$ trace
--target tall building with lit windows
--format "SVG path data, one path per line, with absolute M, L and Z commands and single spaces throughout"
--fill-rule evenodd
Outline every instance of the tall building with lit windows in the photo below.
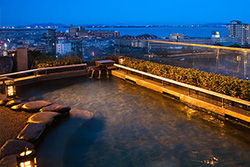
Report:
M 233 21 L 229 22 L 231 23 L 227 25 L 227 36 L 231 38 L 236 38 L 240 44 L 244 45 L 249 43 L 249 24 L 244 24 L 240 21 L 233 20 Z
M 71 44 L 72 43 L 59 43 L 57 44 L 56 45 L 56 54 L 61 54 L 62 55 L 68 53 L 72 51 Z

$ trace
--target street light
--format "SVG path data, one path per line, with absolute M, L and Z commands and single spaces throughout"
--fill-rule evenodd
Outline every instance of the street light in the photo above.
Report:
M 36 153 L 35 150 L 26 148 L 24 149 L 26 150 L 17 155 L 17 167 L 37 167 Z
M 5 91 L 7 98 L 14 99 L 16 95 L 16 88 L 13 81 L 10 81 L 5 83 L 6 85 L 5 84 L 6 90 Z
M 119 64 L 121 64 L 122 65 L 125 59 L 123 56 L 120 56 L 119 59 Z

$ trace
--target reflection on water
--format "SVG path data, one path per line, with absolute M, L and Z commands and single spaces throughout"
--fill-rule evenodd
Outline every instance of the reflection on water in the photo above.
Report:
M 80 79 L 69 79 L 45 82 L 26 87 L 19 88 L 18 91 L 22 96 L 33 99 L 42 99 L 61 104 L 69 105 L 73 108 L 84 109 L 91 111 L 95 114 L 95 118 L 89 122 L 79 119 L 70 118 L 64 121 L 47 135 L 39 150 L 38 157 L 39 167 L 47 166 L 78 167 L 86 166 L 97 167 L 137 167 L 194 166 L 250 166 L 249 154 L 250 150 L 250 130 L 226 122 L 205 113 L 188 108 L 183 104 L 163 96 L 160 94 L 144 88 L 124 82 L 123 80 L 111 77 L 112 78 L 98 80 Z

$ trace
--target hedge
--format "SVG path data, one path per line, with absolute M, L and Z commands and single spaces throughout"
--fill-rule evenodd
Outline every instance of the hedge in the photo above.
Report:
M 142 71 L 159 76 L 171 79 L 177 81 L 195 86 L 202 88 L 220 93 L 227 95 L 245 100 L 250 101 L 250 81 L 245 80 L 232 77 L 226 76 L 219 74 L 210 73 L 193 69 L 187 68 L 176 67 L 168 65 L 164 65 L 148 61 L 142 60 L 126 57 L 123 65 Z M 108 56 L 103 59 L 112 59 L 118 62 L 118 56 Z
M 66 56 L 68 57 L 64 57 L 54 60 L 48 60 L 36 61 L 35 66 L 37 68 L 51 67 L 56 66 L 70 65 L 75 64 L 79 64 L 83 63 L 83 59 L 80 58 L 76 56 Z

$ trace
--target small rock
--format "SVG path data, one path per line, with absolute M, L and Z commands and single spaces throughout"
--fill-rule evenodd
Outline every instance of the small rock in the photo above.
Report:
M 56 112 L 64 114 L 64 113 L 68 113 L 71 109 L 72 108 L 68 106 L 64 106 L 59 104 L 53 104 L 48 106 L 47 106 L 40 109 L 40 112 Z
M 38 123 L 48 125 L 52 124 L 54 120 L 60 116 L 61 116 L 61 114 L 56 112 L 41 112 L 34 114 L 28 119 L 27 123 Z
M 26 125 L 22 130 L 17 137 L 17 139 L 24 140 L 28 141 L 29 142 L 35 143 L 40 140 L 42 135 L 45 130 L 46 125 L 45 124 L 35 123 L 30 123 Z
M 16 167 L 17 164 L 16 159 L 17 154 L 11 154 L 13 155 L 9 155 L 2 158 L 0 162 L 0 167 Z
M 10 107 L 14 105 L 20 104 L 23 100 L 24 99 L 12 99 L 14 100 L 9 100 L 5 105 L 6 107 Z
M 0 93 L 0 106 L 4 106 L 8 101 L 8 97 L 7 99 L 6 95 Z
M 0 106 L 4 106 L 6 104 L 8 100 L 0 100 Z
M 73 109 L 70 111 L 70 115 L 74 117 L 78 117 L 79 118 L 88 120 L 93 118 L 94 114 L 91 112 L 85 110 Z
M 20 140 L 13 139 L 6 141 L 2 147 L 0 149 L 0 159 L 1 159 L 6 156 L 13 154 L 17 154 L 23 151 L 26 147 L 30 149 L 33 149 L 34 147 L 35 146 L 31 143 L 26 141 Z
M 16 105 L 11 106 L 11 108 L 10 109 L 15 111 L 19 111 L 22 110 L 22 106 L 26 103 L 28 102 L 24 102 Z
M 43 100 L 39 101 L 34 101 L 25 103 L 22 107 L 22 109 L 28 112 L 38 112 L 40 108 L 53 104 L 51 103 L 46 101 L 42 101 Z

